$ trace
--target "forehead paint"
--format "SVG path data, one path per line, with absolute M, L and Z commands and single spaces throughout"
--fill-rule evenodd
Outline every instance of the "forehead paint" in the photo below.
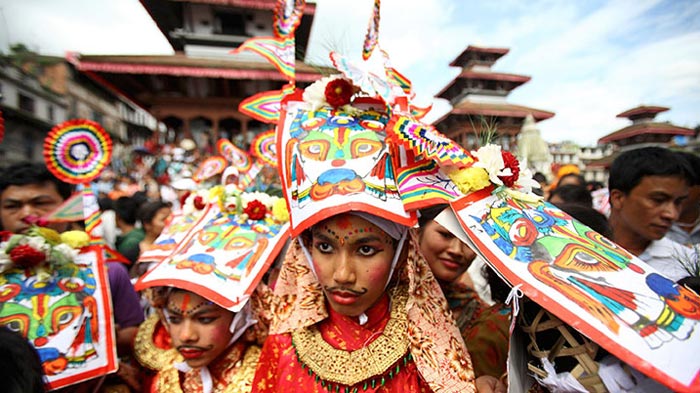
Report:
M 185 293 L 179 306 L 170 301 L 168 304 L 168 308 L 173 311 L 181 315 L 186 316 L 193 314 L 202 307 L 213 304 L 212 302 L 205 300 L 189 308 L 191 300 L 189 293 Z
M 353 236 L 368 233 L 374 233 L 374 227 L 369 225 L 363 227 L 355 228 L 350 221 L 346 221 L 344 217 L 337 221 L 345 221 L 337 226 L 341 229 L 345 229 L 342 231 L 331 228 L 328 224 L 322 226 L 322 231 L 326 233 L 331 237 L 337 240 L 341 246 Z M 395 245 L 393 239 L 389 236 L 381 232 L 380 237 L 387 245 L 391 246 Z

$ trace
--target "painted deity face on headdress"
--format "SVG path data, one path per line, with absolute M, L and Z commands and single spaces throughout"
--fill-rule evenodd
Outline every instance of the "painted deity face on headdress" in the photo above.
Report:
M 39 355 L 45 371 L 50 375 L 60 373 L 72 364 L 80 364 L 97 355 L 94 344 L 97 340 L 98 330 L 96 301 L 93 296 L 95 289 L 95 279 L 91 269 L 79 267 L 74 264 L 69 264 L 56 270 L 53 277 L 49 281 L 43 282 L 38 281 L 35 276 L 25 277 L 18 268 L 16 273 L 11 271 L 2 276 L 0 284 L 0 324 L 20 334 L 33 344 Z
M 308 110 L 308 106 L 302 102 L 290 100 L 287 103 L 283 129 L 280 133 L 282 156 L 282 172 L 287 199 L 290 203 L 293 234 L 297 234 L 316 222 L 335 214 L 351 210 L 363 210 L 380 216 L 389 217 L 394 221 L 410 225 L 410 217 L 405 211 L 397 189 L 391 157 L 386 138 L 385 128 L 389 117 L 382 102 L 370 100 L 353 104 L 351 109 L 323 107 L 315 111 Z

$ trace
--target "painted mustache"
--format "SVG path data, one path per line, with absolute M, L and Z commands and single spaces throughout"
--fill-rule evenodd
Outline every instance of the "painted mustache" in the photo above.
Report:
M 363 288 L 360 290 L 356 290 L 348 288 L 341 286 L 327 287 L 327 286 L 323 289 L 327 292 L 348 292 L 356 296 L 360 296 L 366 293 L 368 290 L 367 288 Z
M 209 350 L 213 348 L 213 346 L 203 347 L 184 345 L 182 345 L 177 347 L 177 351 L 185 350 L 196 351 L 200 351 L 204 352 Z

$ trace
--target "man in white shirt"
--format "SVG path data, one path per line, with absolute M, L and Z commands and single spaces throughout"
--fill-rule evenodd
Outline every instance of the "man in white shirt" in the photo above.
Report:
M 609 182 L 611 213 L 609 220 L 613 233 L 613 240 L 620 245 L 672 280 L 676 281 L 689 275 L 683 265 L 685 263 L 695 263 L 691 250 L 664 237 L 679 216 L 681 203 L 688 195 L 689 186 L 693 183 L 694 174 L 687 161 L 668 149 L 657 147 L 648 147 L 624 152 L 611 165 Z

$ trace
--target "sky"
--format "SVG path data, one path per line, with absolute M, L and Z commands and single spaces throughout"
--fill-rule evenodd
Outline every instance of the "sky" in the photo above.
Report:
M 513 91 L 507 99 L 511 103 L 554 112 L 555 116 L 538 124 L 544 139 L 550 142 L 572 141 L 581 145 L 595 145 L 600 137 L 628 125 L 629 120 L 616 118 L 616 114 L 640 105 L 658 105 L 672 108 L 657 116 L 657 120 L 693 128 L 700 125 L 700 0 L 579 0 L 575 1 L 539 0 L 460 1 L 456 0 L 384 0 L 381 4 L 380 45 L 389 53 L 393 66 L 412 80 L 419 104 L 433 103 L 433 109 L 426 119 L 433 122 L 450 110 L 449 102 L 433 97 L 459 73 L 461 69 L 448 66 L 468 45 L 509 48 L 510 52 L 494 64 L 493 71 L 531 76 L 531 80 Z M 0 49 L 6 51 L 8 44 L 20 42 L 43 54 L 62 55 L 68 50 L 87 54 L 171 54 L 172 50 L 150 17 L 137 0 L 0 0 Z M 362 43 L 373 4 L 372 0 L 319 0 L 310 40 L 307 62 L 327 63 L 328 49 L 341 51 L 359 62 Z

